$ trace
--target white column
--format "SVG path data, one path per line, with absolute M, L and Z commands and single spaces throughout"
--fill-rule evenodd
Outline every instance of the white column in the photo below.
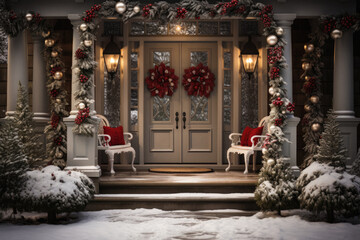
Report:
M 18 91 L 18 85 L 20 81 L 22 85 L 28 92 L 28 69 L 27 44 L 27 40 L 26 31 L 22 31 L 14 38 L 8 36 L 8 51 L 7 88 L 7 110 L 6 115 L 10 117 L 13 116 L 16 110 L 17 95 Z
M 79 87 L 79 81 L 77 76 L 74 70 L 72 70 L 71 109 L 70 116 L 64 119 L 67 128 L 67 163 L 66 170 L 72 170 L 76 169 L 81 171 L 89 177 L 92 178 L 95 184 L 98 192 L 98 179 L 101 175 L 101 170 L 98 164 L 97 135 L 98 126 L 95 125 L 95 132 L 93 136 L 89 136 L 79 135 L 74 134 L 72 130 L 75 125 L 75 119 L 78 112 L 76 106 L 76 102 L 74 97 L 74 93 Z M 70 19 L 73 26 L 73 39 L 72 66 L 76 65 L 75 53 L 79 46 L 80 42 L 80 35 L 77 29 L 79 24 L 81 24 L 81 19 L 80 15 L 76 14 L 69 14 L 68 17 Z M 94 110 L 93 103 L 90 107 L 91 111 L 91 115 L 97 114 Z M 95 116 L 91 116 L 93 120 L 99 121 L 99 119 Z M 91 89 L 91 94 L 94 94 L 94 88 Z
M 360 118 L 355 118 L 354 105 L 354 83 L 353 54 L 353 31 L 344 31 L 342 38 L 335 40 L 334 53 L 334 69 L 333 92 L 333 107 L 334 111 L 337 116 L 337 122 L 339 123 L 339 127 L 344 140 L 344 144 L 348 151 L 347 165 L 351 165 L 356 156 L 357 146 L 357 127 L 360 121 Z
M 34 35 L 32 36 L 33 42 L 33 105 L 34 121 L 49 121 L 49 97 L 47 93 L 46 82 L 46 76 L 45 63 L 43 55 L 43 40 L 41 36 Z
M 284 32 L 284 38 L 287 43 L 284 47 L 283 54 L 286 60 L 288 67 L 282 70 L 282 73 L 284 80 L 287 84 L 285 87 L 287 91 L 287 96 L 291 103 L 293 100 L 293 85 L 292 62 L 292 47 L 291 26 L 296 16 L 293 12 L 288 14 L 274 14 L 274 18 L 276 21 L 278 26 L 283 28 Z M 300 173 L 297 163 L 297 126 L 301 118 L 296 117 L 292 114 L 288 114 L 287 120 L 287 124 L 284 130 L 285 135 L 291 143 L 283 143 L 283 153 L 284 157 L 289 158 L 290 164 L 292 169 L 296 175 Z

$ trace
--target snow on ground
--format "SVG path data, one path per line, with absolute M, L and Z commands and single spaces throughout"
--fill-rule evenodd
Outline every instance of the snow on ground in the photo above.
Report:
M 42 224 L 38 225 L 17 225 L 6 223 L 0 223 L 0 239 L 13 240 L 41 240 L 45 239 L 58 240 L 70 239 L 79 240 L 90 240 L 95 239 L 104 240 L 143 239 L 147 240 L 172 239 L 237 239 L 289 239 L 293 240 L 300 239 L 347 239 L 359 239 L 360 233 L 359 219 L 355 219 L 358 224 L 344 223 L 329 224 L 324 222 L 311 222 L 311 214 L 300 210 L 285 212 L 286 217 L 280 217 L 269 214 L 258 213 L 250 217 L 241 216 L 244 212 L 236 210 L 219 210 L 190 212 L 192 211 L 166 211 L 155 209 L 138 209 L 134 210 L 107 210 L 95 212 L 80 212 L 76 221 L 69 224 L 57 225 Z

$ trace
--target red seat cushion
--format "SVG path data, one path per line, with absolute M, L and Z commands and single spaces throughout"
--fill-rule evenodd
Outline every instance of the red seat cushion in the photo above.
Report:
M 244 130 L 243 132 L 240 141 L 241 139 L 240 145 L 243 146 L 249 146 L 248 143 L 250 133 L 252 129 L 253 128 L 251 128 L 247 126 Z
M 110 135 L 111 139 L 111 140 L 109 143 L 110 146 L 117 145 L 125 145 L 123 130 L 123 128 L 124 127 L 120 126 L 116 128 L 114 128 L 105 126 L 103 127 L 104 131 L 104 134 Z
M 258 128 L 251 129 L 250 133 L 248 137 L 248 146 L 252 146 L 251 139 L 253 136 L 258 135 L 262 135 L 263 127 L 262 125 L 262 127 L 258 127 Z M 254 141 L 254 145 L 256 145 L 259 139 L 260 138 L 255 138 Z

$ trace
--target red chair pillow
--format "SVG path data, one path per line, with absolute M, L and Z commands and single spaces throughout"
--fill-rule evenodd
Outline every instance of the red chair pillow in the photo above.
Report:
M 253 128 L 251 128 L 247 126 L 244 130 L 243 132 L 240 141 L 241 139 L 240 145 L 243 146 L 249 146 L 248 143 L 250 133 L 252 129 Z
M 116 128 L 114 128 L 105 126 L 103 127 L 104 131 L 104 134 L 110 135 L 111 139 L 111 140 L 109 143 L 110 146 L 117 145 L 125 145 L 123 130 L 123 128 L 124 127 L 120 126 Z
M 248 146 L 252 146 L 251 138 L 256 135 L 262 135 L 263 127 L 264 126 L 256 128 L 255 128 L 251 130 L 248 138 Z M 260 138 L 255 138 L 254 141 L 254 145 L 256 145 L 259 139 Z

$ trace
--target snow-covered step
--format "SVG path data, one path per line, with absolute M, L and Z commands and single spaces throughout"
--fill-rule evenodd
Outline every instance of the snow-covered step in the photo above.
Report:
M 259 210 L 255 202 L 253 193 L 173 193 L 171 194 L 97 194 L 92 202 L 88 205 L 87 210 L 119 209 L 124 209 L 131 208 L 129 209 L 142 208 L 157 208 L 165 210 L 200 210 L 223 209 L 235 209 L 251 211 L 252 210 Z

